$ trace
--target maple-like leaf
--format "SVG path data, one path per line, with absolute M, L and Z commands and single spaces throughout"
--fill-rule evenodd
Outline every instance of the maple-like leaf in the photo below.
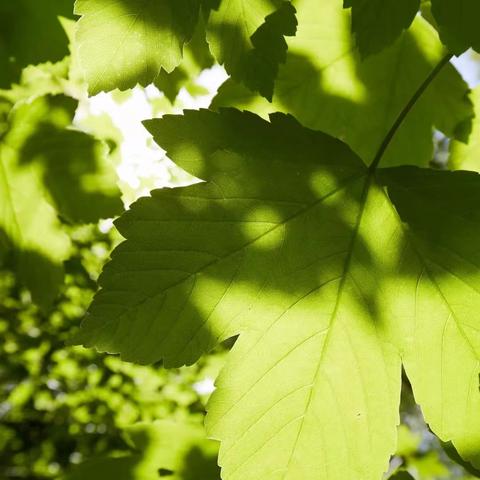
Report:
M 222 441 L 219 460 L 225 479 L 255 480 L 259 478 L 342 480 L 349 477 L 361 480 L 378 479 L 387 468 L 389 456 L 395 451 L 402 361 L 429 426 L 444 440 L 451 440 L 465 458 L 477 465 L 480 440 L 480 396 L 478 392 L 480 345 L 478 322 L 480 216 L 475 207 L 480 199 L 480 176 L 471 172 L 443 172 L 413 167 L 370 169 L 345 145 L 327 135 L 301 127 L 293 118 L 275 113 L 268 123 L 249 113 L 223 109 L 220 113 L 201 111 L 146 122 L 147 127 L 176 164 L 206 182 L 183 188 L 159 190 L 135 203 L 116 224 L 127 241 L 116 249 L 100 280 L 102 289 L 97 295 L 76 341 L 104 350 L 121 353 L 124 359 L 145 363 L 163 360 L 167 366 L 189 364 L 224 339 L 239 334 L 209 407 L 207 426 L 211 435 Z
M 290 36 L 295 35 L 297 24 L 295 16 L 295 10 L 290 2 L 279 0 L 229 0 L 220 3 L 218 10 L 210 13 L 208 28 L 208 41 L 217 61 L 225 66 L 226 71 L 236 79 L 244 83 L 250 90 L 258 92 L 269 100 L 272 98 L 274 81 L 278 72 L 279 65 L 285 62 L 287 46 L 284 36 Z

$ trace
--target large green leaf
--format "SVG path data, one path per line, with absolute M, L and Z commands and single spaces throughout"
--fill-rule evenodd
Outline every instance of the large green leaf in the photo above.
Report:
M 17 0 L 13 1 L 3 0 L 0 3 L 0 88 L 5 88 L 19 79 L 22 69 L 30 64 L 36 64 L 49 61 L 53 62 L 58 61 L 68 54 L 68 40 L 59 20 L 58 16 L 71 17 L 73 9 L 73 0 Z
M 459 54 L 471 47 L 480 52 L 480 31 L 478 24 L 480 17 L 480 2 L 477 0 L 432 0 L 432 12 L 438 25 L 442 39 L 454 54 Z
M 302 153 L 301 161 L 304 169 L 323 171 L 326 167 L 318 164 L 315 155 L 320 148 L 331 148 L 336 154 L 338 149 L 350 159 L 350 164 L 337 173 L 344 180 L 361 173 L 361 168 L 346 147 L 321 134 L 314 135 L 300 127 L 297 123 L 280 115 L 273 129 L 252 114 L 240 115 L 234 111 L 221 116 L 204 112 L 201 116 L 190 112 L 188 124 L 181 123 L 174 117 L 159 130 L 155 121 L 146 124 L 156 137 L 170 138 L 168 147 L 172 157 L 178 157 L 172 149 L 191 150 L 191 164 L 180 164 L 196 177 L 212 179 L 208 184 L 194 185 L 185 189 L 166 189 L 152 192 L 152 198 L 141 199 L 116 223 L 119 230 L 131 240 L 113 253 L 115 261 L 109 264 L 99 283 L 104 287 L 87 318 L 82 339 L 110 351 L 122 351 L 123 358 L 145 362 L 152 362 L 163 358 L 167 364 L 193 363 L 205 351 L 211 348 L 217 341 L 238 333 L 238 326 L 229 319 L 244 305 L 236 304 L 212 313 L 205 329 L 198 325 L 198 308 L 209 311 L 224 294 L 223 282 L 214 280 L 215 274 L 232 277 L 241 264 L 243 256 L 252 256 L 265 265 L 264 253 L 270 242 L 278 242 L 281 229 L 274 228 L 274 235 L 265 235 L 276 225 L 296 216 L 309 204 L 318 201 L 317 194 L 299 176 L 298 151 L 294 139 L 311 154 Z M 244 275 L 256 284 L 254 291 L 269 277 L 268 269 L 255 263 L 253 259 L 243 264 L 246 272 L 238 271 L 239 278 Z M 237 152 L 226 153 L 229 162 L 223 162 L 221 155 L 214 163 L 204 161 L 222 145 L 235 145 Z M 229 170 L 243 186 L 232 185 L 231 196 L 239 201 L 223 201 L 225 184 Z M 152 331 L 152 313 L 161 314 L 162 310 L 170 311 L 171 324 L 160 324 Z M 118 305 L 115 292 L 126 279 L 133 288 Z M 326 160 L 329 172 L 336 168 L 337 160 L 332 153 Z M 190 342 L 177 336 L 177 329 L 193 332 Z M 119 326 L 114 338 L 104 325 L 104 321 Z M 141 346 L 146 332 L 150 332 L 151 346 Z M 324 187 L 333 190 L 337 187 L 334 177 Z M 183 267 L 168 267 L 168 262 L 182 263 Z M 151 276 L 148 289 L 144 284 L 144 275 Z M 159 340 L 165 337 L 164 348 L 158 349 Z M 189 306 L 185 304 L 185 296 L 191 291 Z M 204 303 L 203 292 L 210 292 L 208 301 Z M 152 229 L 157 223 L 169 228 Z M 265 243 L 264 249 L 255 248 L 257 237 L 259 246 Z M 132 271 L 132 264 L 137 262 L 138 272 Z M 171 337 L 167 339 L 166 334 L 170 329 Z M 165 251 L 159 253 L 158 244 Z M 228 295 L 223 301 L 230 303 Z
M 409 315 L 413 323 L 402 352 L 403 361 L 417 401 L 421 405 L 425 418 L 434 432 L 444 441 L 451 440 L 462 456 L 476 466 L 480 465 L 480 397 L 479 386 L 480 364 L 480 330 L 479 326 L 480 296 L 480 253 L 477 247 L 480 237 L 480 215 L 476 207 L 480 199 L 480 177 L 477 173 L 462 171 L 454 172 L 400 167 L 396 169 L 380 171 L 380 179 L 387 185 L 388 193 L 404 225 L 404 243 L 408 243 L 417 264 L 411 278 L 416 284 L 404 298 L 399 288 L 397 294 L 401 303 L 398 307 L 399 315 L 396 320 L 402 323 Z
M 289 47 L 286 65 L 281 67 L 272 105 L 229 80 L 214 101 L 214 107 L 231 106 L 254 111 L 263 115 L 275 111 L 291 113 L 305 126 L 328 133 L 346 142 L 367 164 L 372 161 L 380 144 L 394 121 L 419 87 L 446 53 L 434 29 L 423 18 L 416 18 L 411 29 L 392 46 L 381 53 L 362 61 L 356 51 L 349 29 L 350 13 L 342 9 L 340 0 L 297 0 L 294 4 L 299 24 L 296 36 L 288 41 Z M 467 138 L 468 124 L 473 115 L 471 104 L 467 96 L 468 87 L 451 64 L 447 64 L 417 103 L 391 143 L 382 161 L 383 165 L 415 164 L 426 166 L 433 156 L 432 129 L 436 127 L 450 137 Z
M 208 41 L 218 62 L 224 65 L 228 73 L 240 81 L 244 82 L 247 87 L 253 91 L 257 91 L 271 101 L 273 93 L 273 84 L 278 72 L 279 65 L 285 62 L 287 45 L 283 36 L 291 36 L 295 34 L 297 24 L 295 16 L 295 10 L 290 3 L 282 0 L 228 0 L 220 3 L 218 11 L 212 11 L 209 20 Z
M 355 34 L 358 47 L 363 56 L 376 53 L 394 42 L 402 32 L 410 26 L 420 6 L 420 0 L 344 0 L 344 8 L 352 7 L 352 32 Z
M 75 0 L 75 13 L 81 16 L 77 26 L 76 40 L 81 66 L 83 67 L 90 94 L 95 94 L 101 91 L 109 91 L 118 88 L 122 90 L 134 87 L 138 83 L 144 86 L 155 81 L 162 69 L 170 73 L 181 61 L 183 46 L 192 36 L 198 20 L 200 4 L 198 0 Z
M 463 456 L 477 465 L 480 461 L 480 396 L 478 392 L 480 337 L 477 330 L 480 295 L 475 286 L 479 279 L 479 222 L 480 178 L 477 174 L 442 172 L 406 166 L 372 172 L 344 144 L 321 133 L 304 129 L 294 119 L 276 113 L 268 124 L 252 114 L 228 110 L 217 113 L 202 111 L 147 122 L 147 127 L 178 165 L 207 182 L 180 189 L 153 191 L 151 197 L 139 200 L 116 224 L 127 241 L 118 247 L 100 279 L 101 288 L 76 340 L 142 363 L 163 359 L 168 366 L 193 362 L 218 342 L 240 333 L 209 407 L 208 431 L 221 442 L 220 461 L 225 479 L 378 479 L 387 468 L 389 455 L 395 451 L 402 359 L 430 427 L 444 440 L 452 440 Z
M 210 52 L 205 35 L 205 26 L 203 21 L 200 21 L 197 26 L 192 38 L 189 43 L 185 45 L 183 57 L 181 62 L 173 71 L 169 73 L 164 70 L 161 71 L 154 83 L 173 104 L 182 87 L 192 90 L 195 89 L 195 81 L 202 70 L 212 67 L 214 63 L 214 59 Z

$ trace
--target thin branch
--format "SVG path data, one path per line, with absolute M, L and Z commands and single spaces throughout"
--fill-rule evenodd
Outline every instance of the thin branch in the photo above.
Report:
M 453 55 L 449 53 L 441 60 L 426 79 L 420 86 L 408 103 L 400 113 L 395 122 L 385 137 L 372 163 L 369 168 L 371 172 L 375 171 L 384 155 L 393 138 L 405 119 L 422 95 L 431 83 L 436 77 L 447 63 L 449 62 Z

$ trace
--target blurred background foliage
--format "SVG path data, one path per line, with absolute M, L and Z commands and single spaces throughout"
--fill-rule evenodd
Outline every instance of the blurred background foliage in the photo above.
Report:
M 53 234 L 68 239 L 64 252 L 54 251 L 52 262 L 63 271 L 49 287 L 47 303 L 37 307 L 24 275 L 19 275 L 19 255 L 14 232 L 5 232 L 0 211 L 0 479 L 84 479 L 149 480 L 164 477 L 173 480 L 219 480 L 216 458 L 218 445 L 206 439 L 203 427 L 206 403 L 229 345 L 206 355 L 197 365 L 165 371 L 161 365 L 141 366 L 123 362 L 117 357 L 78 347 L 67 346 L 66 341 L 77 330 L 96 289 L 96 280 L 113 247 L 121 240 L 109 220 L 100 220 L 117 212 L 109 201 L 120 193 L 125 206 L 155 187 L 181 185 L 193 179 L 170 163 L 148 137 L 140 123 L 141 119 L 179 111 L 184 107 L 207 107 L 217 86 L 227 77 L 222 69 L 215 64 L 199 27 L 187 47 L 184 61 L 170 75 L 163 72 L 156 81 L 156 86 L 88 97 L 71 43 L 73 1 L 0 0 L 0 89 L 0 161 L 8 161 L 13 178 L 24 180 L 25 164 L 41 160 L 44 169 L 29 176 L 28 200 L 35 206 L 41 201 L 54 212 Z M 480 473 L 463 463 L 451 445 L 441 445 L 425 424 L 405 378 L 402 401 L 402 424 L 399 428 L 398 450 L 391 462 L 390 476 L 399 479 L 436 480 L 480 478 Z M 74 136 L 90 153 L 91 169 L 82 172 L 78 156 L 48 146 L 44 139 L 54 134 L 57 139 Z M 94 218 L 84 218 L 82 207 L 87 207 L 92 190 L 82 188 L 82 178 L 89 176 L 97 199 L 105 195 L 105 165 L 109 165 L 120 189 L 110 188 L 105 210 L 96 199 Z M 446 137 L 437 134 L 434 166 L 445 167 L 449 146 Z M 478 60 L 469 53 L 463 59 L 478 76 Z M 52 110 L 57 103 L 66 111 L 55 120 Z M 72 190 L 84 203 L 68 205 Z M 20 29 L 32 34 L 19 36 Z M 32 245 L 37 247 L 39 239 L 33 238 Z
M 95 280 L 116 239 L 113 229 L 104 234 L 94 225 L 68 229 L 73 242 L 72 254 L 66 264 L 65 283 L 50 313 L 44 313 L 33 304 L 29 292 L 17 283 L 13 274 L 7 270 L 1 270 L 0 293 L 0 422 L 0 478 L 56 478 L 70 467 L 85 460 L 106 455 L 124 456 L 136 450 L 125 436 L 126 429 L 139 422 L 150 423 L 160 419 L 175 421 L 180 425 L 192 424 L 201 429 L 211 382 L 218 372 L 223 360 L 222 352 L 213 353 L 194 366 L 165 371 L 160 364 L 146 367 L 122 362 L 119 358 L 79 347 L 65 347 L 65 341 L 78 327 L 96 287 Z M 168 440 L 179 446 L 169 435 Z M 97 474 L 97 478 L 110 478 Z

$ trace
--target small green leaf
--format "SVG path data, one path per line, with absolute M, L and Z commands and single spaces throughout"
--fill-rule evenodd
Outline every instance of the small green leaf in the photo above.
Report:
M 352 31 L 356 38 L 356 42 L 363 57 L 377 53 L 393 43 L 400 35 L 405 30 L 410 26 L 420 7 L 420 0 L 344 0 L 344 8 L 352 8 Z
M 97 221 L 101 218 L 110 218 L 122 212 L 122 205 L 119 189 L 116 184 L 116 174 L 106 158 L 106 146 L 89 135 L 70 128 L 78 101 L 62 95 L 40 97 L 30 103 L 21 103 L 11 113 L 11 127 L 3 142 L 16 157 L 15 162 L 21 166 L 35 165 L 42 178 L 47 197 L 62 216 L 74 223 L 87 223 Z
M 1 185 L 0 229 L 7 240 L 3 249 L 13 252 L 13 261 L 20 279 L 31 291 L 34 301 L 45 309 L 51 304 L 63 279 L 63 262 L 68 256 L 70 243 L 57 217 L 61 216 L 74 223 L 94 222 L 101 218 L 114 216 L 122 211 L 122 205 L 114 171 L 105 159 L 105 145 L 86 134 L 69 128 L 77 105 L 76 101 L 63 95 L 39 97 L 30 102 L 20 102 L 10 113 L 6 132 L 0 145 L 0 179 Z
M 211 12 L 208 25 L 208 40 L 214 55 L 219 63 L 224 64 L 226 71 L 235 78 L 242 82 L 253 91 L 257 91 L 271 101 L 273 91 L 273 84 L 278 72 L 279 64 L 284 63 L 287 47 L 284 36 L 291 36 L 295 34 L 297 24 L 295 16 L 295 10 L 290 3 L 279 0 L 255 0 L 251 1 L 241 0 L 222 1 L 218 10 Z
M 75 5 L 75 13 L 82 16 L 77 25 L 76 40 L 81 66 L 83 67 L 90 94 L 117 89 L 125 90 L 139 84 L 145 86 L 153 82 L 163 70 L 170 72 L 181 63 L 183 47 L 191 38 L 198 20 L 199 10 L 199 0 L 76 0 Z
M 296 31 L 297 25 L 295 14 L 295 10 L 291 3 L 285 1 L 275 12 L 266 17 L 265 21 L 250 38 L 255 49 L 249 51 L 242 69 L 242 73 L 240 78 L 250 90 L 257 91 L 268 100 L 271 101 L 273 96 L 274 82 L 278 74 L 279 66 L 286 62 L 287 44 L 283 36 L 294 36 Z
M 15 1 L 0 1 L 0 88 L 8 88 L 10 84 L 19 80 L 22 69 L 31 64 L 37 64 L 49 61 L 54 62 L 59 61 L 68 54 L 68 38 L 58 18 L 60 16 L 71 17 L 73 9 L 73 0 L 15 0 Z
M 454 54 L 458 55 L 462 53 L 470 47 L 480 52 L 480 31 L 478 24 L 480 17 L 480 2 L 477 0 L 432 0 L 432 12 L 438 25 L 442 40 L 450 49 Z
M 54 299 L 63 278 L 63 267 L 62 263 L 67 257 L 70 245 L 69 239 L 62 229 L 55 210 L 42 195 L 34 194 L 42 191 L 41 174 L 37 165 L 19 165 L 14 152 L 0 144 L 0 228 L 1 236 L 5 239 L 3 247 L 4 251 L 15 251 L 14 257 L 15 269 L 21 282 L 25 284 L 32 294 L 33 300 L 43 308 L 47 309 Z

